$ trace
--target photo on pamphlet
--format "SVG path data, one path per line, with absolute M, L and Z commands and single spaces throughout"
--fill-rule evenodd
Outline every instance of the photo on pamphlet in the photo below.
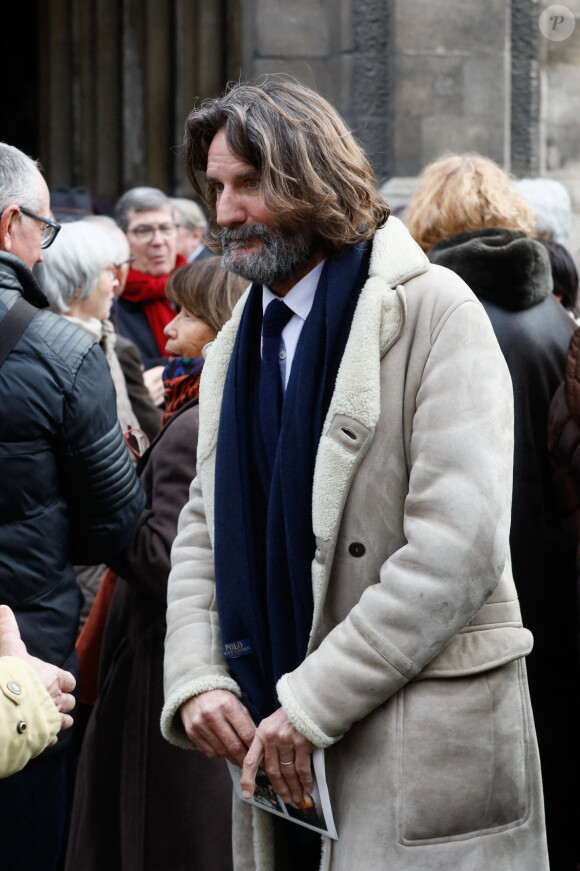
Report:
M 297 824 L 319 832 L 334 839 L 338 839 L 331 808 L 325 774 L 324 751 L 319 749 L 312 754 L 313 787 L 311 791 L 303 794 L 300 802 L 285 803 L 275 791 L 264 769 L 260 768 L 256 776 L 256 787 L 252 799 L 243 799 L 240 782 L 242 770 L 228 761 L 228 765 L 237 796 L 245 802 L 287 819 Z

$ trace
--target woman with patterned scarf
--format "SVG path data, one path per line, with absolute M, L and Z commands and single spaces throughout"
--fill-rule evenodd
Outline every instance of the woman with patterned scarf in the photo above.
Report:
M 190 483 L 195 476 L 198 423 L 198 390 L 203 364 L 202 347 L 215 338 L 247 283 L 223 269 L 217 256 L 182 267 L 169 277 L 167 296 L 180 307 L 179 313 L 165 328 L 166 352 L 171 361 L 164 372 L 165 410 L 161 430 L 137 466 L 148 501 L 121 564 L 113 567 L 118 573 L 104 635 L 100 666 L 98 699 L 89 722 L 79 764 L 66 867 L 70 869 L 128 871 L 184 867 L 226 870 L 231 867 L 230 815 L 231 783 L 224 761 L 210 761 L 200 753 L 187 753 L 166 743 L 160 734 L 159 722 L 163 701 L 162 675 L 167 583 L 170 567 L 170 552 L 181 508 L 187 501 Z

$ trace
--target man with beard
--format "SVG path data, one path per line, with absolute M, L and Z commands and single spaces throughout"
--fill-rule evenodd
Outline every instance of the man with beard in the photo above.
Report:
M 376 192 L 368 159 L 333 108 L 317 94 L 298 84 L 269 80 L 260 86 L 240 85 L 193 111 L 187 121 L 185 147 L 190 180 L 206 201 L 217 226 L 210 242 L 225 266 L 253 283 L 207 354 L 201 390 L 197 476 L 180 519 L 169 582 L 163 732 L 175 744 L 241 765 L 243 797 L 252 796 L 260 765 L 283 801 L 298 803 L 312 788 L 311 751 L 324 747 L 327 780 L 339 841 L 331 841 L 234 798 L 234 863 L 239 869 L 411 869 L 509 867 L 518 871 L 547 870 L 538 756 L 528 697 L 524 658 L 531 648 L 531 636 L 522 626 L 508 556 L 513 421 L 510 378 L 485 312 L 465 284 L 448 270 L 432 265 Z

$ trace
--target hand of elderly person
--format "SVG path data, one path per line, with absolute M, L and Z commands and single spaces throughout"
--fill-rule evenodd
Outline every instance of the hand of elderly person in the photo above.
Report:
M 74 676 L 68 672 L 28 654 L 26 647 L 21 638 L 15 617 L 11 609 L 5 605 L 0 605 L 0 656 L 15 656 L 22 659 L 33 668 L 61 715 L 61 728 L 66 729 L 73 725 L 73 720 L 69 713 L 74 707 L 76 701 L 71 694 L 75 687 L 76 683 Z M 50 744 L 56 743 L 56 736 Z
M 248 749 L 255 735 L 255 725 L 247 709 L 234 694 L 226 690 L 210 690 L 194 697 L 183 704 L 180 710 L 183 724 L 188 737 L 211 759 L 224 757 L 241 768 Z
M 264 766 L 273 787 L 284 802 L 300 802 L 304 793 L 308 793 L 314 788 L 311 767 L 311 753 L 314 747 L 292 724 L 283 709 L 279 708 L 274 714 L 262 720 L 257 729 L 252 743 L 244 760 L 241 783 L 242 793 L 245 798 L 251 798 L 254 792 L 256 774 L 260 765 Z
M 165 367 L 163 366 L 157 366 L 144 371 L 143 376 L 144 382 L 152 400 L 155 405 L 158 406 L 162 405 L 164 400 L 164 383 L 162 377 Z

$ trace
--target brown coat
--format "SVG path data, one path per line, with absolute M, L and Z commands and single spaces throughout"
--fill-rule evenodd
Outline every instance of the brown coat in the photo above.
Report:
M 231 782 L 224 762 L 211 762 L 198 752 L 185 752 L 170 746 L 161 736 L 159 725 L 163 697 L 162 668 L 169 552 L 176 530 L 179 511 L 186 500 L 189 484 L 195 474 L 198 419 L 198 406 L 190 404 L 179 411 L 158 436 L 142 463 L 141 480 L 148 500 L 119 571 L 124 575 L 117 582 L 106 630 L 103 648 L 99 699 L 89 722 L 79 764 L 67 861 L 69 871 L 197 871 L 227 871 L 231 866 Z
M 560 499 L 560 513 L 567 524 L 572 537 L 577 543 L 577 566 L 580 571 L 580 329 L 577 329 L 572 337 L 567 355 L 564 380 L 556 392 L 551 405 L 548 428 L 548 445 L 557 489 Z

